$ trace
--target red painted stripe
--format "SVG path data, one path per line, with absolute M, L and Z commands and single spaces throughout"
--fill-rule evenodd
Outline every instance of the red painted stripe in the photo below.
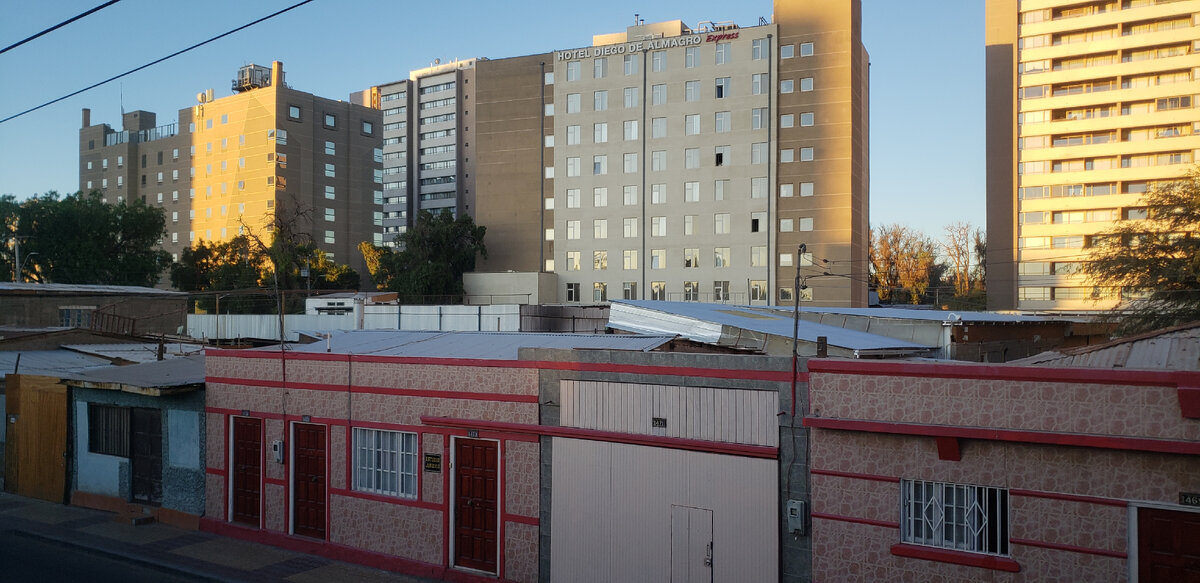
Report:
M 853 473 L 828 470 L 813 469 L 809 472 L 814 475 L 819 475 L 848 478 L 877 481 L 895 483 L 899 483 L 900 478 L 896 477 L 868 474 Z
M 663 437 L 566 427 L 451 418 L 422 416 L 421 421 L 427 425 L 436 426 L 530 434 L 647 446 L 768 459 L 777 459 L 778 449 L 774 447 L 679 438 Z
M 895 522 L 845 516 L 815 512 L 811 512 L 810 515 L 813 518 L 868 525 L 895 529 L 899 529 L 899 523 Z
M 1200 442 L 1190 441 L 1103 435 L 1058 433 L 1054 432 L 919 424 L 831 418 L 805 417 L 802 422 L 805 427 L 904 435 L 913 435 L 933 437 L 953 437 L 997 441 L 1073 446 L 1134 451 L 1142 451 L 1188 455 L 1200 455 Z
M 286 421 L 315 424 L 320 424 L 330 426 L 346 426 L 349 420 L 342 418 L 334 418 L 318 417 L 309 415 L 308 421 L 304 419 L 305 415 L 289 414 L 286 417 Z
M 1128 555 L 1124 552 L 1093 548 L 1064 544 L 1024 539 L 1010 538 L 1010 543 L 1019 545 L 1036 547 L 1070 552 L 1110 557 L 1123 559 L 1127 559 Z
M 910 376 L 930 378 L 960 378 L 1019 381 L 1085 383 L 1091 384 L 1149 386 L 1176 386 L 1186 379 L 1200 377 L 1200 373 L 1193 372 L 1098 369 L 968 364 L 941 364 L 860 360 L 834 360 L 810 359 L 807 364 L 810 373 L 823 373 L 886 376 Z
M 422 501 L 418 499 L 413 499 L 369 493 L 340 488 L 330 488 L 328 492 L 332 495 L 355 498 L 391 504 L 413 507 L 442 512 L 446 511 L 445 505 Z
M 898 543 L 890 547 L 891 554 L 899 556 L 976 567 L 1015 573 L 1020 571 L 1020 565 L 1015 560 L 1004 557 L 937 548 L 905 543 Z
M 216 476 L 227 477 L 227 472 L 223 469 L 207 467 L 206 470 L 206 474 L 214 475 Z
M 287 485 L 284 479 L 274 478 L 266 478 L 262 479 L 265 484 L 281 486 Z
M 1124 508 L 1128 506 L 1128 502 L 1124 500 L 1109 498 L 1051 492 L 1047 492 L 1018 489 L 1009 489 L 1009 495 L 1050 499 L 1094 504 Z
M 536 517 L 531 517 L 509 514 L 505 514 L 503 517 L 503 521 L 536 526 L 540 526 L 540 520 Z

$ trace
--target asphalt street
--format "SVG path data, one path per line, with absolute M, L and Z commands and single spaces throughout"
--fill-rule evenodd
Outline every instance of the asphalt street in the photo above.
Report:
M 24 583 L 28 582 L 49 583 L 67 582 L 118 583 L 193 583 L 204 579 L 193 578 L 179 573 L 156 569 L 145 565 L 95 553 L 83 548 L 61 543 L 31 534 L 12 530 L 2 530 L 0 534 L 0 579 L 7 583 Z

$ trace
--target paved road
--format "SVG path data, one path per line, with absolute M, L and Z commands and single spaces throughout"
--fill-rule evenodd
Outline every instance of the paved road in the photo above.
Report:
M 124 583 L 192 583 L 205 580 L 189 577 L 182 574 L 155 569 L 138 563 L 124 561 L 17 531 L 0 531 L 0 563 L 3 573 L 0 577 L 5 583 L 22 583 L 26 582 L 49 583 L 65 582 Z

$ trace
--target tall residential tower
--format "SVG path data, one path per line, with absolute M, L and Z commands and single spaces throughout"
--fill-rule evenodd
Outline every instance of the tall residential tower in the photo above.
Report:
M 1115 222 L 1144 219 L 1148 214 L 1140 196 L 1158 183 L 1183 177 L 1192 166 L 1200 143 L 1200 114 L 1194 106 L 1200 60 L 1195 50 L 1200 44 L 1200 1 L 1194 0 L 990 0 L 986 1 L 988 282 L 989 309 L 1093 310 L 1111 307 L 1121 300 L 1119 290 L 1095 289 L 1080 272 L 1090 249 Z

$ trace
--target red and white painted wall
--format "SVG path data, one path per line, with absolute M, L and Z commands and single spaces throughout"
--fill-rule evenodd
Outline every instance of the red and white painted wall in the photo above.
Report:
M 813 581 L 1158 581 L 1177 580 L 1183 569 L 1200 569 L 1200 442 L 1200 377 L 1199 373 L 818 360 L 808 361 L 811 408 L 803 423 L 811 429 Z
M 539 448 L 537 435 L 431 425 L 421 420 L 447 417 L 499 423 L 538 424 L 538 371 L 529 364 L 515 361 L 463 360 L 266 351 L 211 350 L 207 352 L 207 466 L 204 529 L 340 559 L 426 576 L 455 580 L 496 580 L 529 582 L 538 580 Z

